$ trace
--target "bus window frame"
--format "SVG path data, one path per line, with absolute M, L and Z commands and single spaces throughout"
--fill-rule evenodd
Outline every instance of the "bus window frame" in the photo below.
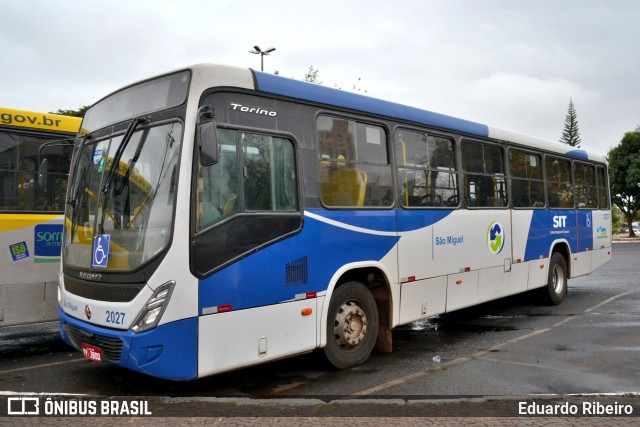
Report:
M 572 163 L 573 189 L 575 203 L 573 207 L 577 210 L 599 210 L 598 194 L 597 177 L 596 173 L 597 163 L 587 161 L 579 160 L 574 160 Z M 584 165 L 589 166 L 593 168 L 593 186 L 592 186 L 595 190 L 595 207 L 580 206 L 576 168 L 576 165 Z
M 204 228 L 198 229 L 196 221 L 198 198 L 197 194 L 199 177 L 196 168 L 201 167 L 199 150 L 194 149 L 193 156 L 193 166 L 191 172 L 191 183 L 192 193 L 190 211 L 190 227 L 192 238 L 200 236 L 203 233 L 222 224 L 226 223 L 238 216 L 245 215 L 298 215 L 303 216 L 303 183 L 301 165 L 301 156 L 299 155 L 300 145 L 295 135 L 289 132 L 284 132 L 273 129 L 266 129 L 227 123 L 222 123 L 216 122 L 217 130 L 227 130 L 271 136 L 288 140 L 292 143 L 296 174 L 296 188 L 297 194 L 296 207 L 296 211 L 271 211 L 249 210 L 245 209 L 234 213 L 221 221 L 210 224 Z M 240 189 L 241 197 L 238 199 L 244 199 L 244 193 L 244 189 Z M 240 152 L 236 151 L 237 156 L 241 156 Z M 244 208 L 244 200 L 242 201 Z
M 546 205 L 549 210 L 576 210 L 576 199 L 575 182 L 573 164 L 573 159 L 558 153 L 543 153 L 543 161 L 544 165 L 543 169 L 546 198 Z M 569 164 L 570 181 L 572 198 L 572 207 L 563 207 L 551 206 L 549 198 L 550 194 L 548 190 L 549 183 L 547 165 L 547 158 L 551 157 L 563 161 L 568 162 Z M 563 183 L 559 181 L 551 181 L 554 183 Z
M 469 210 L 489 210 L 496 209 L 501 210 L 512 209 L 512 203 L 509 197 L 511 196 L 509 177 L 508 161 L 506 153 L 510 145 L 492 140 L 484 140 L 475 138 L 461 137 L 459 141 L 459 165 L 461 177 L 460 183 L 461 189 L 461 199 L 465 199 L 465 202 L 460 201 L 462 207 Z M 489 146 L 501 150 L 502 154 L 502 164 L 504 173 L 501 175 L 495 175 L 471 173 L 471 175 L 492 176 L 502 176 L 505 182 L 506 203 L 502 206 L 469 206 L 466 200 L 465 185 L 464 183 L 465 175 L 470 174 L 464 170 L 463 155 L 463 149 L 462 147 L 465 142 L 480 144 L 483 146 Z
M 346 113 L 333 110 L 318 109 L 314 115 L 313 130 L 314 143 L 313 148 L 315 152 L 317 175 L 318 190 L 317 199 L 322 209 L 331 210 L 392 210 L 397 208 L 399 201 L 396 187 L 397 183 L 397 171 L 395 165 L 395 154 L 392 145 L 391 129 L 386 121 L 378 120 L 372 117 Z M 322 117 L 327 117 L 340 120 L 353 121 L 356 125 L 360 124 L 365 126 L 370 125 L 382 129 L 385 134 L 383 140 L 386 148 L 387 160 L 387 164 L 371 163 L 360 161 L 345 160 L 343 163 L 356 166 L 363 165 L 382 167 L 388 167 L 390 171 L 392 200 L 387 206 L 373 206 L 365 205 L 361 206 L 353 205 L 327 205 L 323 199 L 322 194 L 321 166 L 323 161 L 332 162 L 337 163 L 338 159 L 329 158 L 324 160 L 321 155 L 318 121 Z
M 400 123 L 393 127 L 392 145 L 391 150 L 393 157 L 392 170 L 393 168 L 393 180 L 395 181 L 394 194 L 396 198 L 397 208 L 408 210 L 436 210 L 440 209 L 447 210 L 456 210 L 462 208 L 461 191 L 463 187 L 461 184 L 462 174 L 460 158 L 461 154 L 461 147 L 459 141 L 455 134 L 450 134 L 435 131 L 429 128 L 421 128 Z M 453 163 L 454 167 L 452 171 L 444 172 L 456 175 L 456 189 L 458 200 L 456 205 L 449 206 L 445 205 L 439 206 L 405 206 L 402 202 L 402 196 L 399 185 L 400 185 L 398 173 L 402 169 L 407 169 L 406 165 L 401 165 L 396 155 L 396 148 L 399 142 L 396 138 L 397 132 L 404 130 L 423 134 L 430 137 L 445 139 L 450 141 L 453 152 Z M 417 170 L 430 171 L 435 169 L 426 168 L 410 167 L 408 169 Z
M 63 141 L 72 141 L 69 145 L 71 149 L 69 164 L 69 168 L 67 168 L 65 190 L 71 177 L 70 172 L 73 155 L 75 148 L 75 141 L 76 135 L 68 132 L 54 132 L 47 129 L 31 128 L 16 127 L 0 125 L 0 133 L 13 135 L 19 138 L 18 148 L 25 143 L 21 138 L 32 138 L 38 140 L 37 152 L 38 152 L 37 160 L 34 171 L 26 172 L 19 169 L 12 170 L 10 173 L 32 173 L 36 178 L 35 182 L 38 193 L 48 194 L 48 192 L 42 189 L 38 177 L 40 170 L 40 166 L 41 158 L 40 153 L 44 145 L 52 142 Z M 65 211 L 65 202 L 61 209 L 39 209 L 5 209 L 0 207 L 0 214 L 33 214 L 62 215 Z M 59 177 L 64 175 L 64 173 L 56 172 L 50 172 L 48 177 Z M 62 200 L 66 202 L 66 193 Z M 41 157 L 46 159 L 46 156 Z M 39 198 L 45 197 L 44 195 Z
M 247 210 L 243 200 L 243 210 L 236 212 L 220 221 L 212 223 L 199 230 L 197 228 L 198 205 L 199 201 L 198 190 L 199 170 L 201 166 L 199 150 L 193 149 L 191 173 L 190 222 L 191 243 L 190 247 L 189 264 L 190 272 L 199 279 L 204 279 L 242 259 L 273 244 L 301 233 L 304 227 L 303 184 L 304 179 L 301 168 L 302 158 L 299 151 L 301 147 L 300 143 L 293 133 L 228 123 L 215 122 L 218 130 L 225 129 L 243 133 L 250 133 L 275 137 L 288 140 L 291 144 L 293 149 L 293 158 L 295 165 L 297 198 L 295 211 L 255 211 Z M 231 223 L 244 217 L 250 219 L 270 218 L 299 219 L 299 224 L 295 229 L 264 242 L 246 251 L 233 256 L 209 268 L 202 268 L 198 266 L 196 249 L 200 242 L 207 240 L 208 235 L 231 225 Z M 241 159 L 242 143 L 236 141 L 238 161 Z M 240 194 L 244 199 L 244 189 L 239 186 Z M 239 166 L 239 174 L 243 168 Z
M 546 154 L 542 151 L 538 151 L 523 147 L 505 144 L 505 148 L 507 148 L 507 155 L 505 159 L 508 167 L 507 173 L 508 177 L 508 192 L 510 197 L 508 206 L 512 209 L 517 210 L 542 210 L 549 209 L 549 205 L 547 195 L 547 184 L 545 162 Z M 540 180 L 534 179 L 526 179 L 532 181 L 541 181 L 543 188 L 543 194 L 544 206 L 515 206 L 515 197 L 513 193 L 513 185 L 512 181 L 514 178 L 511 172 L 510 155 L 512 151 L 518 151 L 523 153 L 537 156 L 540 162 L 540 166 L 541 176 Z M 525 180 L 523 178 L 516 178 L 515 179 Z
M 606 164 L 596 163 L 596 180 L 597 200 L 598 210 L 611 210 L 611 203 L 609 179 L 608 168 Z M 605 181 L 604 185 L 605 193 L 604 197 L 607 203 L 605 207 L 600 206 L 600 189 L 601 187 L 599 181 L 600 179 L 598 173 L 599 169 L 604 172 L 604 177 Z

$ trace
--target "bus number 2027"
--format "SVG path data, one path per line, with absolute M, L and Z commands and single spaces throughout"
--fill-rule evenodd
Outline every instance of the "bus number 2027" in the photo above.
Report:
M 116 312 L 108 310 L 106 312 L 106 323 L 110 323 L 115 324 L 122 325 L 124 322 L 125 313 L 121 312 Z

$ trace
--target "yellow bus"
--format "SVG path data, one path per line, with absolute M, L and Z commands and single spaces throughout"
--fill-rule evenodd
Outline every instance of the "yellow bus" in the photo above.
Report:
M 0 108 L 0 273 L 0 327 L 53 320 L 57 318 L 56 302 L 66 189 L 74 138 L 80 128 L 81 118 L 5 108 Z

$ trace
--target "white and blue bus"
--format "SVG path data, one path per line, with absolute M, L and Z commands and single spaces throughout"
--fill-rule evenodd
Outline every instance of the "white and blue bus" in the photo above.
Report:
M 104 361 L 166 379 L 188 380 L 324 348 L 328 360 L 339 369 L 364 363 L 374 347 L 391 352 L 393 327 L 537 288 L 551 304 L 559 304 L 567 293 L 567 279 L 587 274 L 611 259 L 611 218 L 605 158 L 601 156 L 436 113 L 256 71 L 216 65 L 199 65 L 128 86 L 100 100 L 87 112 L 75 148 L 68 190 L 59 296 L 60 327 L 63 339 L 91 360 Z

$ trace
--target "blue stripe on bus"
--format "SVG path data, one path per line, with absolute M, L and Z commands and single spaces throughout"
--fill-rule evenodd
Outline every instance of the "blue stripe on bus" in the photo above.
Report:
M 58 306 L 60 329 L 63 341 L 73 346 L 64 326 L 67 323 L 86 332 L 100 336 L 122 341 L 122 350 L 119 365 L 133 370 L 162 378 L 176 380 L 190 380 L 197 378 L 198 324 L 198 318 L 189 318 L 161 325 L 148 331 L 136 334 L 129 330 L 125 331 L 106 328 L 90 324 L 72 317 L 67 314 Z
M 577 251 L 581 252 L 594 249 L 593 232 L 593 211 L 589 210 L 578 210 L 577 215 L 578 236 Z
M 305 219 L 303 232 L 269 246 L 245 258 L 240 260 L 199 282 L 199 313 L 203 315 L 203 309 L 230 305 L 233 310 L 270 305 L 294 299 L 296 295 L 325 291 L 334 273 L 346 264 L 361 261 L 380 261 L 398 242 L 398 236 L 373 234 L 344 228 L 307 216 Z M 304 264 L 306 283 L 300 283 L 291 279 L 292 270 Z M 388 216 L 384 221 L 389 226 L 395 219 L 395 211 L 385 211 Z M 361 225 L 366 223 L 365 218 L 361 218 Z M 288 268 L 290 276 L 286 276 Z
M 257 89 L 262 92 L 294 98 L 381 115 L 423 124 L 485 137 L 488 137 L 488 126 L 478 123 L 420 109 L 357 94 L 316 84 L 291 79 L 258 71 L 254 71 L 257 83 Z
M 225 306 L 235 310 L 280 303 L 294 299 L 296 295 L 325 291 L 333 274 L 346 264 L 363 261 L 381 261 L 397 243 L 401 237 L 395 234 L 397 226 L 403 232 L 416 230 L 430 226 L 449 215 L 452 210 L 424 210 L 420 211 L 372 210 L 309 210 L 313 216 L 306 215 L 303 232 L 267 247 L 238 261 L 207 278 L 199 281 L 199 313 L 204 315 L 204 309 Z M 302 264 L 306 266 L 306 283 L 287 283 L 287 268 Z
M 453 212 L 453 210 L 432 210 L 397 210 L 398 218 L 398 232 L 406 232 L 421 229 L 432 225 L 442 220 Z
M 352 226 L 373 231 L 382 232 L 396 232 L 396 219 L 395 210 L 307 210 L 309 212 L 325 218 Z
M 575 253 L 577 248 L 576 216 L 574 210 L 534 210 L 528 234 L 524 261 L 529 261 L 549 257 L 549 251 L 554 240 L 565 240 L 568 242 L 571 252 Z M 554 227 L 554 217 L 563 218 L 562 222 L 563 226 Z
M 553 242 L 557 240 L 566 240 L 572 253 L 582 252 L 593 249 L 593 212 L 589 210 L 566 210 L 536 210 L 533 214 L 530 226 L 525 253 L 525 261 L 529 261 L 550 256 L 549 251 Z
M 453 210 L 441 210 L 437 209 L 425 210 L 407 210 L 403 209 L 401 210 L 383 210 L 379 211 L 371 210 L 308 210 L 308 212 L 342 223 L 355 227 L 380 232 L 404 232 L 413 231 L 430 226 L 438 222 L 453 212 Z

